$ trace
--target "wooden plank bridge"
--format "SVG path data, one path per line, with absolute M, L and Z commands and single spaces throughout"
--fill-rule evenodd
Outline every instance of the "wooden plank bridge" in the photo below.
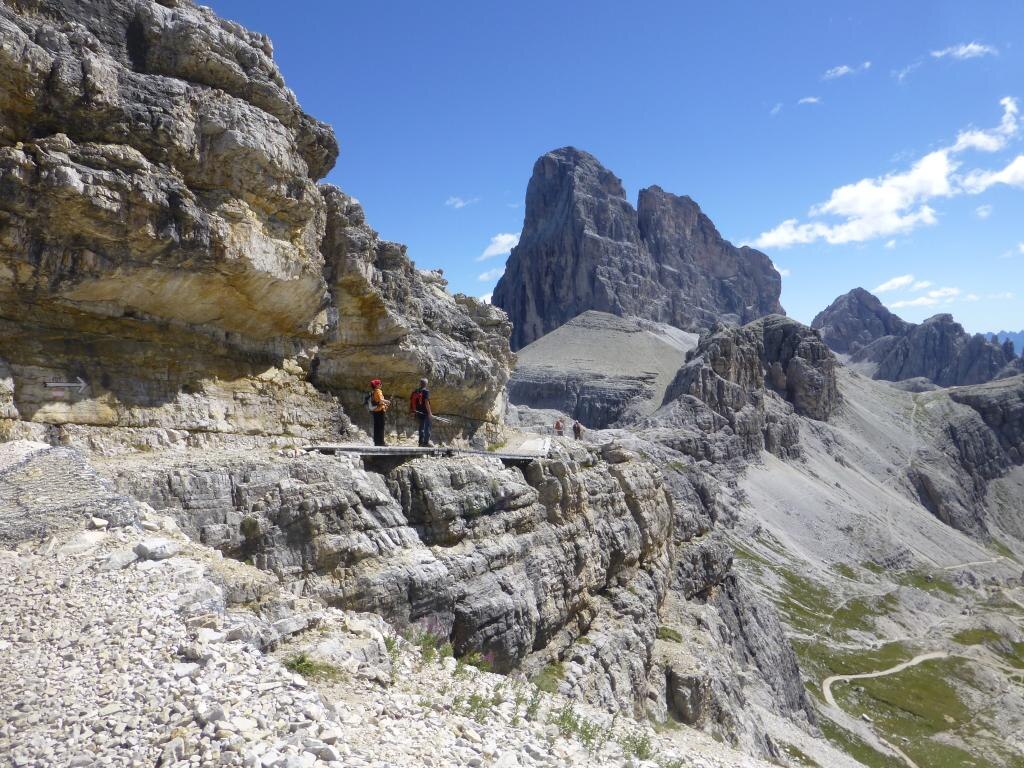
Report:
M 524 466 L 537 459 L 546 458 L 550 455 L 550 438 L 532 438 L 524 443 L 518 450 L 510 451 L 498 450 L 494 451 L 444 446 L 421 447 L 417 446 L 382 446 L 348 443 L 328 443 L 312 444 L 303 448 L 307 452 L 314 452 L 330 455 L 346 454 L 357 455 L 370 464 L 395 466 L 409 460 L 422 457 L 435 457 L 482 456 L 500 459 L 505 465 Z

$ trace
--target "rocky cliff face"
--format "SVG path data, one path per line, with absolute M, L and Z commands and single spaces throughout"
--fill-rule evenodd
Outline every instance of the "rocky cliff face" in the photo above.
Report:
M 188 2 L 92 0 L 54 4 L 28 0 L 0 6 L 0 353 L 11 389 L 2 432 L 105 445 L 151 447 L 189 440 L 207 443 L 222 436 L 275 435 L 284 439 L 338 436 L 352 429 L 334 396 L 349 404 L 371 376 L 391 377 L 391 385 L 406 388 L 423 373 L 445 377 L 437 399 L 466 418 L 460 428 L 495 419 L 508 373 L 507 324 L 501 313 L 469 299 L 449 297 L 439 277 L 415 270 L 401 246 L 379 242 L 354 202 L 333 188 L 316 186 L 338 155 L 332 129 L 303 113 L 273 62 L 269 41 Z M 89 385 L 86 390 L 46 387 L 48 382 L 75 382 L 79 376 Z
M 512 348 L 521 348 L 587 310 L 644 318 L 690 330 L 710 327 L 720 319 L 742 324 L 765 314 L 783 312 L 779 302 L 781 279 L 766 255 L 747 247 L 737 248 L 723 239 L 710 221 L 690 198 L 673 195 L 653 186 L 640 192 L 637 210 L 626 199 L 621 181 L 589 154 L 570 147 L 553 151 L 538 159 L 527 189 L 525 219 L 521 237 L 493 294 L 493 303 L 507 311 L 513 324 Z
M 888 310 L 877 297 L 864 289 L 858 287 L 838 298 L 814 318 L 810 327 L 818 330 L 826 344 L 834 351 L 845 354 L 854 352 L 885 336 L 901 336 L 907 331 L 910 325 Z
M 377 613 L 399 627 L 420 626 L 452 641 L 458 654 L 479 650 L 500 670 L 538 668 L 553 660 L 566 661 L 565 690 L 605 707 L 639 712 L 647 692 L 647 676 L 657 623 L 657 610 L 669 586 L 673 504 L 657 469 L 613 445 L 599 451 L 565 442 L 557 458 L 532 463 L 525 472 L 505 468 L 495 459 L 417 460 L 380 475 L 332 456 L 270 461 L 239 458 L 182 462 L 154 469 L 149 462 L 116 465 L 120 489 L 174 517 L 187 533 L 238 558 L 246 558 L 329 605 Z M 588 644 L 570 649 L 573 642 L 585 633 Z
M 841 402 L 836 382 L 834 357 L 816 332 L 789 318 L 772 315 L 739 328 L 726 328 L 702 339 L 685 366 L 680 369 L 665 395 L 665 406 L 650 421 L 673 427 L 695 426 L 708 435 L 719 433 L 718 448 L 710 455 L 717 455 L 723 449 L 727 455 L 734 455 L 734 449 L 726 447 L 738 439 L 741 454 L 752 456 L 764 449 L 781 456 L 797 454 L 797 427 L 791 413 L 825 421 Z M 710 450 L 710 443 L 699 440 L 700 452 Z
M 970 335 L 948 314 L 938 314 L 919 324 L 907 323 L 886 309 L 876 297 L 860 287 L 838 299 L 815 317 L 811 327 L 820 330 L 823 339 L 834 351 L 850 355 L 851 362 L 868 364 L 875 378 L 896 381 L 925 378 L 940 386 L 947 386 L 983 383 L 999 376 L 1014 360 L 1001 345 L 992 343 L 980 334 Z

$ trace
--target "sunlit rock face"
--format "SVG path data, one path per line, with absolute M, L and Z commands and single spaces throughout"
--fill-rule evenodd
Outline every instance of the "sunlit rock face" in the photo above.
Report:
M 445 379 L 444 396 L 479 423 L 500 413 L 509 359 L 507 322 L 500 312 L 468 299 L 452 299 L 438 280 L 420 275 L 398 246 L 367 237 L 365 250 L 340 248 L 354 204 L 335 188 L 317 186 L 338 156 L 333 130 L 303 112 L 273 61 L 270 41 L 189 2 L 90 0 L 50 3 L 28 1 L 0 6 L 0 352 L 10 379 L 10 404 L 0 413 L 5 431 L 77 441 L 94 428 L 126 430 L 113 441 L 143 447 L 220 435 L 260 435 L 302 439 L 344 436 L 351 426 L 336 398 L 375 374 L 410 392 L 421 373 Z M 44 386 L 80 377 L 89 384 L 85 391 Z M 355 250 L 367 259 L 359 265 L 345 255 Z
M 508 343 L 511 326 L 502 310 L 467 296 L 449 294 L 440 272 L 417 269 L 407 256 L 405 246 L 381 240 L 366 222 L 361 204 L 337 188 L 325 185 L 320 189 L 327 204 L 327 233 L 322 247 L 332 298 L 332 311 L 336 312 L 320 352 L 317 381 L 339 392 L 347 406 L 354 407 L 363 398 L 370 376 L 382 378 L 388 391 L 407 396 L 417 387 L 420 377 L 429 378 L 434 411 L 469 428 L 500 421 L 504 402 L 502 394 L 514 361 Z

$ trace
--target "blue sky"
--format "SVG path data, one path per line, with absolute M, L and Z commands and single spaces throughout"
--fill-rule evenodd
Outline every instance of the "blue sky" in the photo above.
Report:
M 836 296 L 855 286 L 888 288 L 879 295 L 902 316 L 915 322 L 937 312 L 950 311 L 972 332 L 1024 326 L 1024 159 L 1024 59 L 1024 3 L 1008 0 L 981 2 L 585 2 L 290 2 L 212 1 L 215 11 L 273 38 L 277 62 L 307 111 L 334 126 L 342 154 L 328 179 L 363 201 L 369 222 L 386 238 L 406 243 L 418 266 L 443 267 L 454 292 L 488 294 L 505 260 L 502 254 L 478 261 L 495 238 L 506 246 L 521 229 L 523 196 L 533 163 L 544 151 L 570 144 L 591 152 L 623 180 L 630 198 L 652 183 L 695 199 L 729 240 L 759 244 L 783 271 L 783 303 L 790 315 L 807 322 Z

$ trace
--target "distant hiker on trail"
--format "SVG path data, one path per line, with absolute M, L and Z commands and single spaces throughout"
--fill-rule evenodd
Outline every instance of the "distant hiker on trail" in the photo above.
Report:
M 410 397 L 410 415 L 414 415 L 418 422 L 419 447 L 430 447 L 431 429 L 433 415 L 430 402 L 430 393 L 427 387 L 429 381 L 425 378 L 421 378 L 418 389 L 414 391 Z
M 564 436 L 564 425 L 562 420 L 559 417 L 554 424 L 554 430 L 556 436 Z
M 375 379 L 370 382 L 371 390 L 365 401 L 372 415 L 374 446 L 385 446 L 384 432 L 385 426 L 385 415 L 391 404 L 384 396 L 382 389 L 382 383 L 380 379 Z
M 574 421 L 573 428 L 573 433 L 576 440 L 580 440 L 582 436 L 583 427 L 578 420 Z

